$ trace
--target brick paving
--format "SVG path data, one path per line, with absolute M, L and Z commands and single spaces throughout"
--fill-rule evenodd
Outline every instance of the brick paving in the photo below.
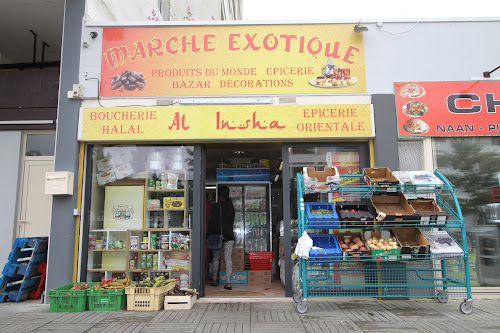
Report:
M 446 305 L 433 300 L 352 300 L 333 300 L 309 299 L 308 313 L 300 314 L 295 310 L 295 303 L 287 299 L 279 302 L 268 302 L 214 303 L 197 302 L 191 310 L 162 311 L 127 311 L 60 313 L 51 313 L 47 304 L 41 304 L 40 300 L 30 300 L 18 303 L 0 303 L 0 332 L 51 332 L 153 333 L 157 332 L 178 333 L 234 333 L 274 333 L 282 331 L 288 333 L 302 332 L 313 333 L 367 332 L 371 333 L 384 332 L 403 332 L 407 333 L 420 332 L 436 333 L 461 332 L 500 332 L 500 299 L 481 299 L 473 301 L 473 313 L 469 315 L 464 314 L 459 310 L 460 300 L 452 298 Z

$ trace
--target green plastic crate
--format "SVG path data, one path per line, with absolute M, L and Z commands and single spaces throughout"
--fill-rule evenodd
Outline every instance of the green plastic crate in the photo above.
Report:
M 118 311 L 124 309 L 126 306 L 126 301 L 125 288 L 121 289 L 88 289 L 87 293 L 88 301 L 88 307 L 89 311 Z
M 93 283 L 89 283 L 90 288 L 85 290 L 70 290 L 75 283 L 70 283 L 49 291 L 48 293 L 50 300 L 50 312 L 80 312 L 84 311 L 88 309 L 87 294 L 87 290 L 93 287 Z M 85 283 L 83 282 L 78 284 Z

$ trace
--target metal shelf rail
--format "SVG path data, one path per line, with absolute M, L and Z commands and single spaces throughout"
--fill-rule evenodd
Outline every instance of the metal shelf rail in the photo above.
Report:
M 419 228 L 423 230 L 440 230 L 459 228 L 461 233 L 453 239 L 463 248 L 463 253 L 447 253 L 446 255 L 432 254 L 413 255 L 411 259 L 395 261 L 382 261 L 374 255 L 365 255 L 352 260 L 339 256 L 310 257 L 306 260 L 299 257 L 299 287 L 294 296 L 298 313 L 306 313 L 308 297 L 366 297 L 388 299 L 435 298 L 442 303 L 446 303 L 450 297 L 466 297 L 460 305 L 460 310 L 465 314 L 473 313 L 466 234 L 463 216 L 455 192 L 455 188 L 438 169 L 434 174 L 442 181 L 444 185 L 430 186 L 398 186 L 397 192 L 414 191 L 419 195 L 426 194 L 433 195 L 439 206 L 449 214 L 446 225 L 421 225 L 419 221 L 337 221 L 311 222 L 307 220 L 304 194 L 319 192 L 304 187 L 303 174 L 297 173 L 298 223 L 299 238 L 307 229 L 322 229 L 332 233 L 332 229 L 359 229 L 380 230 L 396 228 Z M 383 189 L 376 185 L 365 185 L 360 175 L 341 175 L 341 178 L 349 178 L 349 184 L 340 186 L 326 193 L 340 193 L 343 198 L 368 198 Z M 447 195 L 452 204 L 442 199 Z

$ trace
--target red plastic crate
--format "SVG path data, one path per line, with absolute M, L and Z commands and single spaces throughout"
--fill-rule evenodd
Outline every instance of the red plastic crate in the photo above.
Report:
M 250 269 L 253 270 L 271 270 L 272 268 L 273 252 L 250 252 L 249 251 L 248 256 L 250 263 Z

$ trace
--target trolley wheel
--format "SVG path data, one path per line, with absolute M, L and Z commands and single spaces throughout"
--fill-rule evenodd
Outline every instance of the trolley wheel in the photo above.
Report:
M 471 302 L 465 301 L 460 304 L 460 310 L 465 314 L 471 314 L 473 311 L 473 307 Z
M 307 312 L 308 308 L 308 306 L 306 302 L 302 301 L 301 300 L 298 304 L 297 302 L 297 306 L 296 308 L 299 313 L 303 314 Z
M 294 293 L 293 295 L 293 299 L 295 303 L 298 303 L 302 301 L 302 299 L 303 299 L 301 294 L 297 292 L 298 293 Z
M 441 303 L 447 303 L 449 298 L 448 296 L 448 292 L 445 290 L 439 290 L 437 296 L 437 300 Z

